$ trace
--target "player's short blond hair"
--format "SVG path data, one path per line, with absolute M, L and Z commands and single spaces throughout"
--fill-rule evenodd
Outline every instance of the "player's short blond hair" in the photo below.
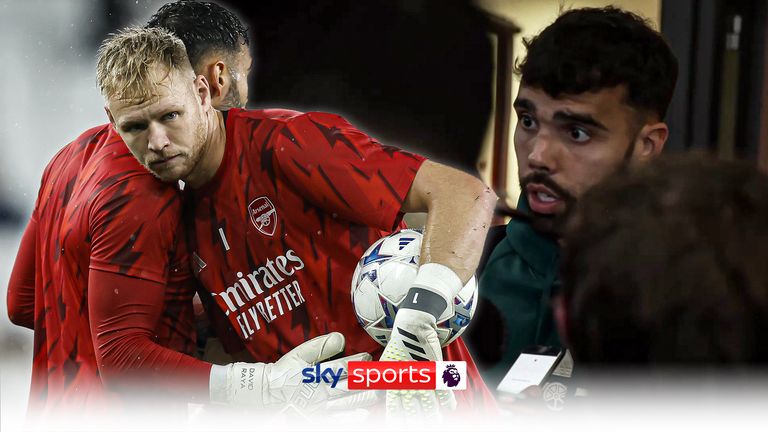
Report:
M 106 100 L 124 100 L 142 102 L 150 99 L 157 93 L 155 89 L 159 82 L 176 71 L 188 72 L 192 78 L 195 76 L 182 41 L 167 30 L 160 28 L 129 27 L 109 36 L 100 46 L 97 57 L 97 83 L 102 94 Z M 158 64 L 166 69 L 166 75 L 158 80 L 155 71 Z

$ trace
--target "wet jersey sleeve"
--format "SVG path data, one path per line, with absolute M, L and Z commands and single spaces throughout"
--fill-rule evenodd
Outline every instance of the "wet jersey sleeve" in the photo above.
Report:
M 392 230 L 402 217 L 400 210 L 417 172 L 425 158 L 390 146 L 384 146 L 356 128 L 338 115 L 323 113 L 307 113 L 288 120 L 272 139 L 274 147 L 274 157 L 286 182 L 307 197 L 313 204 L 354 223 L 374 227 L 383 230 Z

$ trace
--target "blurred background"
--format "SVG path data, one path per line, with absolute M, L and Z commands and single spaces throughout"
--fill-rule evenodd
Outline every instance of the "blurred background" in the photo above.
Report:
M 497 0 L 455 1 L 429 0 L 314 0 L 237 2 L 222 0 L 222 4 L 238 12 L 255 38 L 256 71 L 251 78 L 250 108 L 276 107 L 337 112 L 382 142 L 413 150 L 479 175 L 505 199 L 503 205 L 514 206 L 519 192 L 514 154 L 509 147 L 516 120 L 510 107 L 518 85 L 511 66 L 523 52 L 522 41 L 551 23 L 562 9 L 613 4 L 647 17 L 668 39 L 680 63 L 680 77 L 668 117 L 671 134 L 666 151 L 702 150 L 726 159 L 742 158 L 768 169 L 768 121 L 768 85 L 767 2 L 763 0 L 630 0 L 619 1 Z M 34 205 L 42 171 L 55 152 L 87 128 L 106 122 L 102 100 L 95 85 L 94 60 L 97 46 L 108 33 L 129 24 L 142 24 L 166 1 L 154 0 L 0 0 L 0 64 L 5 65 L 0 106 L 0 292 L 3 298 L 22 230 Z M 31 366 L 31 331 L 10 325 L 4 300 L 0 306 L 0 428 L 24 416 Z

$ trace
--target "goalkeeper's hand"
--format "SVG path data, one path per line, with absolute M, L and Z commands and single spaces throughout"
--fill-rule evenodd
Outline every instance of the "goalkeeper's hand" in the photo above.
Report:
M 452 305 L 453 299 L 463 285 L 457 275 L 450 269 L 439 264 L 429 263 L 420 267 L 417 277 L 397 313 L 390 338 L 380 359 L 382 361 L 442 361 L 442 351 L 436 328 L 437 318 L 449 315 Z M 386 397 L 387 415 L 435 415 L 442 409 L 456 409 L 456 401 L 452 391 L 425 391 L 389 390 Z
M 369 361 L 372 357 L 367 353 L 361 353 L 328 362 L 324 361 L 344 351 L 344 336 L 339 333 L 330 333 L 302 343 L 286 354 L 274 363 L 235 363 L 223 366 L 213 365 L 210 377 L 210 398 L 212 403 L 221 403 L 237 405 L 246 405 L 263 408 L 292 406 L 306 413 L 321 409 L 351 409 L 369 406 L 376 402 L 376 393 L 371 391 L 348 391 L 347 386 L 347 361 Z M 335 371 L 343 367 L 343 373 L 335 388 L 325 382 L 315 383 L 302 383 L 302 369 L 320 363 L 326 368 L 331 368 Z

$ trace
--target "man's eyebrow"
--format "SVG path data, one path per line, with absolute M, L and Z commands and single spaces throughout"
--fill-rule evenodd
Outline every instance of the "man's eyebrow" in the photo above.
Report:
M 534 103 L 528 99 L 522 98 L 517 98 L 514 102 L 513 104 L 514 108 L 519 109 L 535 112 L 536 111 L 536 107 Z
M 552 116 L 555 121 L 566 123 L 564 122 L 573 122 L 580 123 L 586 125 L 595 127 L 604 131 L 608 131 L 607 127 L 600 122 L 595 119 L 592 115 L 575 113 L 570 112 L 558 111 Z
M 127 129 L 128 127 L 136 125 L 141 123 L 141 121 L 140 120 L 132 119 L 128 119 L 122 121 L 118 123 L 118 127 L 123 130 Z

